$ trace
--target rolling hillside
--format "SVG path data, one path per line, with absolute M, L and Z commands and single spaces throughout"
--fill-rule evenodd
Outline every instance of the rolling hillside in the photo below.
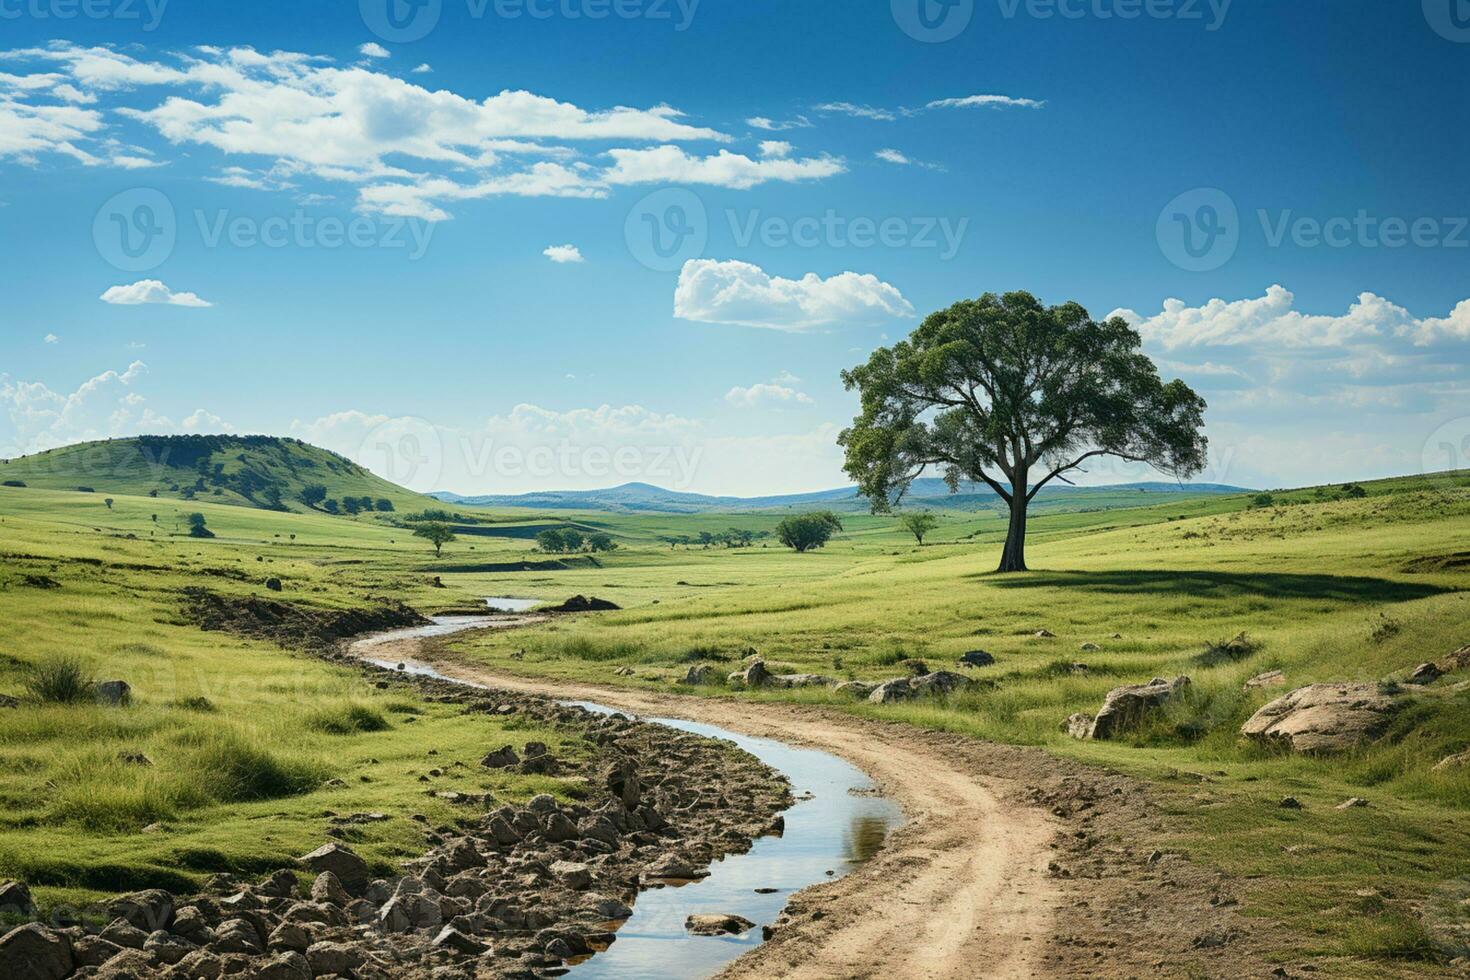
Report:
M 44 489 L 199 500 L 284 511 L 419 510 L 435 502 L 378 477 L 344 457 L 293 439 L 265 436 L 191 435 L 183 436 L 146 436 L 83 443 L 0 462 L 0 483 Z M 325 498 L 309 506 L 302 497 L 309 487 L 325 488 Z
M 853 486 L 809 493 L 752 497 L 713 496 L 672 491 L 642 483 L 631 483 L 603 490 L 581 491 L 551 491 L 520 495 L 465 496 L 439 492 L 430 495 L 442 501 L 465 506 L 537 508 L 547 510 L 604 511 L 624 513 L 651 512 L 677 514 L 756 512 L 819 507 L 845 513 L 866 512 L 870 507 Z M 1244 488 L 1215 484 L 1183 484 L 1151 482 L 1092 487 L 1047 486 L 1038 494 L 1033 506 L 1039 509 L 1096 509 L 1146 505 L 1162 500 L 1247 492 Z M 909 509 L 987 510 L 1000 505 L 998 496 L 986 486 L 975 484 L 962 485 L 958 494 L 951 494 L 946 484 L 938 478 L 917 479 L 903 505 Z

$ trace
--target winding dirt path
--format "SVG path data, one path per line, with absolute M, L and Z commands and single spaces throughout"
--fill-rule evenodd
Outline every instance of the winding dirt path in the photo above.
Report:
M 1141 785 L 1124 777 L 1076 766 L 1042 752 L 870 720 L 811 706 L 687 695 L 508 675 L 447 660 L 434 640 L 408 639 L 375 645 L 364 653 L 380 660 L 417 660 L 454 679 L 563 699 L 592 701 L 639 715 L 686 719 L 834 753 L 863 770 L 904 812 L 906 820 L 872 860 L 838 880 L 814 886 L 794 895 L 773 938 L 725 968 L 720 978 L 971 980 L 978 978 L 1183 975 L 1198 958 L 1200 934 L 1230 935 L 1229 948 L 1209 949 L 1210 976 L 1264 976 L 1267 972 L 1242 942 L 1237 916 L 1220 905 L 1221 876 L 1178 861 L 1160 875 L 1138 841 L 1154 811 Z

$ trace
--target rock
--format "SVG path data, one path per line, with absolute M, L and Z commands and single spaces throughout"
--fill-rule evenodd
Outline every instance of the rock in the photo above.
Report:
M 847 681 L 837 685 L 834 689 L 836 693 L 859 699 L 867 699 L 874 689 L 875 685 L 860 681 Z
M 1157 678 L 1144 685 L 1132 685 L 1116 688 L 1108 693 L 1101 708 L 1092 721 L 1089 733 L 1090 738 L 1104 740 L 1115 737 L 1137 726 L 1188 688 L 1190 681 L 1188 677 L 1180 676 L 1171 681 Z
M 586 597 L 577 595 L 556 606 L 550 607 L 542 611 L 563 613 L 605 611 L 619 611 L 621 607 L 609 601 L 600 599 L 596 597 Z
M 1304 808 L 1301 802 L 1296 797 L 1287 796 L 1280 800 L 1278 806 L 1283 809 L 1300 810 Z
M 1283 686 L 1287 683 L 1285 675 L 1281 670 L 1272 670 L 1257 675 L 1244 682 L 1243 690 L 1249 690 Z
M 1449 756 L 1440 760 L 1433 768 L 1434 771 L 1442 772 L 1455 770 L 1470 767 L 1470 750 L 1458 754 Z
M 738 915 L 722 914 L 692 914 L 686 919 L 685 928 L 690 934 L 704 936 L 731 935 L 742 935 L 754 927 L 754 923 Z
M 677 853 L 668 853 L 653 863 L 643 874 L 643 878 L 662 879 L 701 879 L 709 876 L 709 870 L 695 864 L 687 858 Z
M 511 745 L 505 745 L 489 753 L 481 759 L 480 765 L 487 768 L 506 769 L 519 764 L 519 757 Z
M 630 677 L 637 676 L 633 668 L 626 666 L 620 666 L 614 669 L 613 673 L 615 676 L 626 677 Z
M 159 962 L 151 955 L 140 950 L 124 949 L 102 965 L 93 976 L 100 980 L 153 980 L 160 975 L 161 969 Z
M 272 952 L 293 951 L 305 953 L 311 944 L 312 938 L 310 933 L 301 924 L 293 922 L 284 922 L 273 930 L 267 939 L 267 946 Z
M 1053 638 L 1057 635 L 1044 628 L 1036 631 L 1033 635 L 1034 638 Z
M 1298 752 L 1329 752 L 1349 749 L 1380 737 L 1403 701 L 1381 692 L 1376 685 L 1356 683 L 1326 683 L 1300 688 L 1270 702 L 1257 711 L 1241 728 L 1242 735 L 1264 743 L 1283 744 Z
M 263 952 L 262 943 L 263 937 L 253 924 L 245 918 L 231 918 L 221 923 L 216 929 L 216 938 L 210 945 L 210 951 L 219 954 L 239 953 L 246 954 Z
M 1435 663 L 1424 663 L 1419 665 L 1412 671 L 1405 683 L 1422 686 L 1431 684 L 1441 678 L 1444 674 Z
M 1086 642 L 1080 645 L 1079 650 L 1086 652 L 1094 652 L 1101 649 L 1098 644 L 1091 642 Z
M 478 941 L 462 933 L 452 926 L 445 926 L 432 941 L 433 946 L 440 948 L 448 948 L 465 955 L 478 955 L 485 952 L 487 947 Z
M 330 871 L 324 871 L 319 874 L 314 882 L 310 893 L 313 901 L 343 907 L 349 904 L 351 897 L 341 883 L 336 874 Z
M 729 677 L 729 681 L 732 685 L 755 689 L 765 686 L 772 681 L 773 676 L 767 669 L 764 661 L 757 659 L 743 670 L 732 673 Z
M 18 708 L 20 704 L 20 700 L 12 695 L 0 694 L 0 709 L 13 709 Z
M 95 687 L 95 695 L 98 702 L 109 706 L 125 706 L 131 702 L 131 687 L 126 681 L 118 680 L 108 680 L 97 683 Z
M 207 921 L 198 908 L 190 906 L 177 910 L 170 931 L 198 945 L 203 945 L 213 939 L 214 934 Z
M 631 907 L 619 900 L 610 898 L 601 898 L 592 907 L 592 912 L 599 919 L 609 921 L 621 920 L 631 917 L 633 911 Z
M 96 936 L 84 936 L 73 941 L 72 952 L 77 967 L 91 966 L 98 967 L 122 951 L 122 947 Z
M 923 696 L 935 696 L 946 695 L 969 687 L 972 682 L 962 675 L 947 671 L 930 672 L 912 679 L 911 684 L 916 695 Z
M 170 893 L 161 889 L 151 889 L 120 897 L 108 905 L 108 914 L 122 918 L 128 923 L 146 933 L 168 928 L 173 919 L 174 899 Z
M 333 841 L 299 859 L 303 865 L 319 873 L 328 871 L 332 872 L 349 895 L 361 895 L 369 883 L 368 868 L 366 862 L 345 845 Z
M 553 875 L 560 880 L 563 885 L 574 890 L 585 890 L 590 887 L 592 879 L 590 868 L 586 863 L 561 860 L 551 864 L 550 870 Z
M 994 656 L 984 650 L 975 650 L 964 653 L 959 659 L 959 664 L 968 667 L 981 667 L 993 665 L 996 661 Z
M 773 679 L 776 686 L 792 689 L 818 687 L 833 687 L 837 682 L 832 678 L 824 675 L 804 673 L 802 674 L 792 674 L 778 675 Z
M 913 699 L 915 692 L 913 685 L 909 678 L 897 678 L 880 683 L 872 691 L 868 698 L 870 703 L 878 704 L 893 703 Z
M 708 664 L 695 664 L 689 668 L 681 683 L 691 686 L 701 686 L 716 683 L 718 679 L 718 672 Z
M 185 977 L 189 980 L 217 980 L 223 975 L 224 963 L 220 958 L 205 950 L 198 950 L 185 957 L 174 969 L 175 975 Z
M 158 931 L 150 935 L 144 945 L 143 951 L 152 955 L 156 959 L 169 964 L 176 964 L 189 954 L 198 948 L 194 943 L 162 931 Z
M 281 580 L 276 577 L 271 577 L 266 580 L 264 584 L 267 589 L 274 592 L 280 592 L 284 589 Z
M 57 933 L 36 923 L 29 923 L 12 930 L 0 938 L 0 976 L 8 980 L 61 980 L 72 972 L 74 965 L 71 941 L 65 934 Z
M 324 941 L 311 944 L 305 954 L 309 966 L 314 976 L 327 976 L 331 975 L 348 976 L 361 967 L 367 961 L 366 953 L 356 946 L 343 943 Z
M 1460 670 L 1470 669 L 1470 645 L 1458 649 L 1447 656 L 1445 660 L 1439 662 L 1438 666 L 1442 673 L 1453 673 Z
M 295 873 L 287 869 L 279 869 L 254 887 L 254 891 L 263 896 L 281 898 L 290 897 L 296 893 L 299 881 Z
M 1340 810 L 1344 810 L 1363 807 L 1367 807 L 1369 804 L 1367 800 L 1359 797 L 1352 797 L 1337 805 L 1335 809 Z
M 117 918 L 99 932 L 100 937 L 120 947 L 135 949 L 141 949 L 146 942 L 149 934 L 133 925 L 123 918 Z
M 0 919 L 9 918 L 32 918 L 36 916 L 37 910 L 28 887 L 25 883 L 17 881 L 7 881 L 0 884 Z
M 1084 740 L 1091 737 L 1094 719 L 1092 715 L 1084 713 L 1075 713 L 1069 716 L 1065 724 L 1065 729 L 1068 734 L 1075 739 Z

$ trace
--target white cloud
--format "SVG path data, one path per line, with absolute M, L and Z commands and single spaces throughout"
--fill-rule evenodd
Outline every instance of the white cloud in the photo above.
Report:
M 949 98 L 932 101 L 926 105 L 926 109 L 984 107 L 989 108 L 1010 108 L 1014 107 L 1033 108 L 1041 108 L 1046 105 L 1045 101 L 988 94 L 983 94 L 957 98 Z
M 362 45 L 358 50 L 360 54 L 367 58 L 376 59 L 386 59 L 392 56 L 386 48 L 379 44 L 373 42 L 369 42 Z
M 777 140 L 767 140 L 760 143 L 760 152 L 763 157 L 770 158 L 787 158 L 794 148 L 790 142 Z
M 898 150 L 890 148 L 884 148 L 875 152 L 875 156 L 879 159 L 887 162 L 902 165 L 907 165 L 913 162 L 904 154 Z
M 148 279 L 136 282 L 132 284 L 115 286 L 106 290 L 101 297 L 104 302 L 114 305 L 169 305 L 194 308 L 206 308 L 213 305 L 191 292 L 175 292 L 160 281 Z
M 824 279 L 811 272 L 798 281 L 770 276 L 759 267 L 742 261 L 691 260 L 682 268 L 675 295 L 675 317 L 687 320 L 793 331 L 801 331 L 830 326 L 870 325 L 915 315 L 914 309 L 898 289 L 869 274 L 846 272 Z
M 202 408 L 198 408 L 181 422 L 180 427 L 184 432 L 229 433 L 237 431 L 235 427 L 224 421 L 221 417 Z
M 551 246 L 545 249 L 543 254 L 556 264 L 581 263 L 585 261 L 578 247 L 574 245 L 568 244 L 559 246 Z
M 783 370 L 776 375 L 774 382 L 779 384 L 788 385 L 798 384 L 802 379 L 789 371 Z
M 427 63 L 421 63 L 412 70 L 412 74 L 427 74 L 433 71 L 432 66 Z
M 715 156 L 690 155 L 682 147 L 667 145 L 644 150 L 618 149 L 609 151 L 616 165 L 603 176 L 607 183 L 617 185 L 649 183 L 703 184 L 742 190 L 770 181 L 792 181 L 815 180 L 843 173 L 847 168 L 842 160 L 830 157 L 801 159 L 767 158 L 756 160 L 723 149 Z
M 814 106 L 816 111 L 839 114 L 878 121 L 893 121 L 903 114 L 904 110 L 894 110 L 845 102 L 830 102 Z
M 753 128 L 765 131 L 776 132 L 802 128 L 810 128 L 814 125 L 804 116 L 798 116 L 788 120 L 774 120 L 768 117 L 756 116 L 745 119 L 746 124 Z
M 54 333 L 48 333 L 44 338 L 44 342 L 47 344 L 57 344 L 60 342 L 60 338 Z
M 135 387 L 148 371 L 142 361 L 134 361 L 123 371 L 108 370 L 87 380 L 70 393 L 58 392 L 41 382 L 16 381 L 0 374 L 0 410 L 9 421 L 9 431 L 0 436 L 0 455 L 8 456 L 39 451 L 76 442 L 137 433 L 143 429 L 164 432 L 173 430 L 172 423 L 148 409 Z
M 781 407 L 797 404 L 812 404 L 812 399 L 804 393 L 789 387 L 772 383 L 758 383 L 747 387 L 735 386 L 725 396 L 725 402 L 740 408 Z

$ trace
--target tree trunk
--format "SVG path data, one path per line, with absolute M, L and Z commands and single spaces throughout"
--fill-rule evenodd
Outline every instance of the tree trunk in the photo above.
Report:
M 1010 506 L 1010 518 L 1007 538 L 998 572 L 1019 572 L 1028 571 L 1025 559 L 1025 542 L 1028 500 L 1023 488 L 1016 488 Z

